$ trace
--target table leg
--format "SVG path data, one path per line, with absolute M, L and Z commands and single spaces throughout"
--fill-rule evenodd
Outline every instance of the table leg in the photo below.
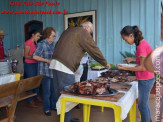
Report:
M 86 122 L 87 122 L 88 114 L 88 108 L 87 104 L 83 104 L 83 121 Z
M 129 112 L 129 122 L 136 122 L 136 101 L 135 101 L 131 108 Z
M 104 107 L 102 105 L 101 110 L 101 112 L 104 112 Z
M 16 73 L 15 76 L 15 81 L 21 80 L 20 79 L 20 74 Z
M 91 105 L 83 104 L 83 118 L 84 122 L 89 122 L 90 114 Z
M 120 106 L 116 106 L 112 109 L 114 109 L 114 116 L 115 122 L 122 122 L 121 117 L 121 107 Z
M 91 105 L 87 105 L 88 110 L 87 113 L 88 111 L 87 115 L 88 113 L 87 118 L 87 122 L 89 122 L 90 117 L 90 113 Z
M 65 110 L 66 102 L 62 97 L 61 99 L 61 109 L 60 122 L 64 122 L 65 114 Z

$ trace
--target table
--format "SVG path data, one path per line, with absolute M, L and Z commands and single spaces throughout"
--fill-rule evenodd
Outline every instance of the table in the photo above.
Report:
M 95 71 L 97 70 L 88 69 L 88 71 L 87 80 L 91 80 L 90 79 L 94 80 L 98 78 L 100 75 L 101 77 L 101 73 L 104 72 L 109 71 L 107 70 L 108 69 L 100 70 Z
M 0 78 L 0 85 L 8 83 L 15 81 L 21 80 L 20 79 L 20 74 L 18 73 L 11 73 L 13 74 L 1 75 Z
M 131 85 L 132 85 L 130 89 L 127 91 L 120 91 L 121 94 L 124 94 L 119 97 L 121 98 L 116 100 L 118 101 L 113 100 L 108 97 L 107 99 L 102 99 L 104 100 L 97 98 L 99 97 L 90 98 L 86 97 L 79 95 L 81 96 L 69 95 L 72 93 L 68 94 L 62 94 L 59 99 L 57 103 L 57 114 L 61 114 L 60 118 L 60 122 L 64 122 L 65 111 L 66 112 L 67 112 L 77 105 L 79 103 L 83 104 L 83 115 L 84 122 L 89 122 L 90 112 L 91 105 L 106 107 L 113 108 L 115 117 L 115 122 L 122 122 L 127 116 L 128 113 L 129 115 L 129 121 L 132 122 L 136 122 L 136 100 L 138 97 L 138 83 L 136 82 L 132 82 Z M 116 96 L 115 94 L 114 99 Z

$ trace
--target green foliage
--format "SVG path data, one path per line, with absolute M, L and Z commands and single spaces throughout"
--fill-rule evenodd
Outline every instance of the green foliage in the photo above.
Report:
M 134 54 L 130 52 L 125 51 L 124 53 L 120 52 L 120 54 L 121 54 L 123 58 L 132 57 L 136 57 L 136 52 L 134 52 Z
M 114 64 L 110 64 L 110 68 L 111 66 L 110 70 L 118 70 L 118 69 Z
M 120 52 L 120 54 L 121 54 L 123 58 L 132 57 L 136 57 L 136 52 L 134 52 L 134 54 L 130 52 L 125 51 L 124 53 Z M 129 63 L 133 64 L 131 63 L 135 64 L 137 62 L 135 62 L 134 61 Z

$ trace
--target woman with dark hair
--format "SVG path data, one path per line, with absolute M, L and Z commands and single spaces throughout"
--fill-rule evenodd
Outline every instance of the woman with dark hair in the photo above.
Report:
M 138 107 L 140 111 L 141 115 L 141 121 L 144 122 L 149 122 L 151 121 L 151 117 L 149 105 L 149 100 L 150 92 L 154 84 L 155 80 L 155 78 L 154 73 L 152 73 L 146 70 L 144 66 L 144 62 L 145 58 L 146 57 L 152 52 L 152 48 L 151 47 L 148 43 L 148 42 L 143 39 L 142 33 L 137 26 L 125 26 L 121 31 L 121 35 L 124 40 L 130 45 L 134 44 L 135 42 L 136 48 L 136 58 L 125 58 L 124 61 L 128 63 L 133 62 L 131 61 L 136 61 L 136 62 L 138 65 L 134 67 L 129 68 L 123 67 L 118 64 L 117 65 L 118 69 L 122 70 L 135 71 L 136 75 L 137 80 L 138 78 L 138 92 L 139 90 L 138 97 Z
M 40 38 L 40 32 L 36 30 L 34 30 L 30 32 L 30 39 L 25 42 L 24 47 L 24 55 L 25 59 L 24 64 L 24 74 L 25 78 L 27 78 L 32 77 L 37 75 L 37 61 L 33 59 L 33 54 L 36 49 L 36 44 L 37 42 Z M 39 88 L 38 88 L 31 90 L 28 92 L 37 93 L 37 95 L 35 97 L 37 100 L 41 102 L 42 101 L 39 94 Z M 37 107 L 37 106 L 33 100 L 33 97 L 27 99 L 28 103 L 29 106 L 32 107 Z

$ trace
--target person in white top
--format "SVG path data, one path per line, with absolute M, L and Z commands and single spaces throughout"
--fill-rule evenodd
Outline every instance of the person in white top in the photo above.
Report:
M 83 73 L 81 77 L 80 81 L 86 81 L 87 80 L 88 70 L 88 66 L 89 60 L 88 53 L 85 53 L 84 57 L 81 59 L 81 63 L 83 66 Z
M 80 62 L 80 64 L 76 72 L 75 73 L 75 82 L 80 82 L 81 77 L 83 74 L 83 69 L 84 71 L 83 66 Z

